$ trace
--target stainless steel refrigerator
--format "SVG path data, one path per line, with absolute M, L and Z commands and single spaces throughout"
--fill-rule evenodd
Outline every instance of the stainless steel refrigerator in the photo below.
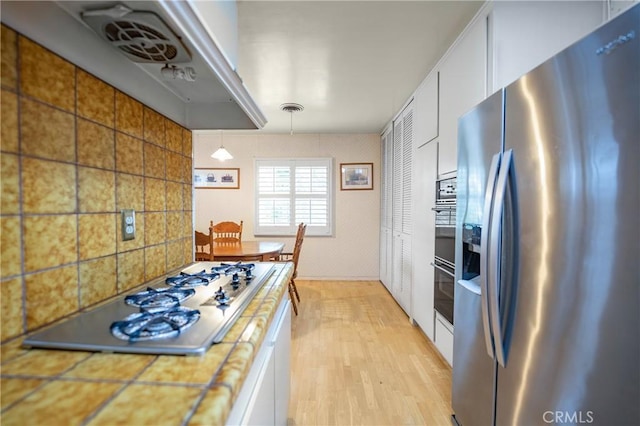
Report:
M 457 188 L 455 319 L 452 404 L 456 421 L 463 425 L 524 425 L 565 424 L 640 425 L 640 4 L 606 24 L 481 103 L 459 120 Z

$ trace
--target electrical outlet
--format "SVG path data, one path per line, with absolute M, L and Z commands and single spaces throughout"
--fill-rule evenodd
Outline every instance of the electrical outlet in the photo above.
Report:
M 135 210 L 131 209 L 124 209 L 121 211 L 122 217 L 122 237 L 124 241 L 131 240 L 135 238 Z

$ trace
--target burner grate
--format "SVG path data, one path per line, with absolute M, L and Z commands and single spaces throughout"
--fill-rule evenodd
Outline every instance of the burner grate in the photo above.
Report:
M 194 274 L 190 274 L 183 272 L 176 276 L 172 277 L 169 277 L 164 281 L 168 284 L 174 287 L 181 288 L 190 288 L 202 286 L 207 286 L 210 282 L 214 281 L 220 277 L 220 274 L 215 272 L 210 273 L 206 273 L 203 269 L 202 271 Z
M 123 320 L 112 323 L 110 329 L 114 337 L 132 342 L 170 338 L 175 337 L 188 328 L 197 322 L 200 317 L 200 312 L 201 311 L 179 306 L 163 310 L 148 310 L 142 309 L 141 312 L 135 313 L 128 316 Z
M 244 278 L 247 283 L 253 279 L 252 271 L 255 267 L 255 264 L 242 264 L 240 261 L 235 263 L 223 263 L 219 266 L 211 268 L 213 274 L 224 274 L 225 276 L 232 275 L 232 281 L 231 283 L 234 287 L 239 285 L 239 274 L 244 272 Z
M 185 288 L 176 288 L 172 287 L 156 289 L 148 287 L 147 290 L 131 295 L 125 297 L 125 304 L 142 308 L 169 308 L 179 306 L 184 301 L 192 297 L 195 293 L 195 289 Z

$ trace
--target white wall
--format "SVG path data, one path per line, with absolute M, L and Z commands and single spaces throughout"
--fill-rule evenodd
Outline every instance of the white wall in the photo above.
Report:
M 380 179 L 380 136 L 376 134 L 329 134 L 283 135 L 231 132 L 224 132 L 223 144 L 235 159 L 222 163 L 209 157 L 221 145 L 221 134 L 216 131 L 193 131 L 194 168 L 240 168 L 240 189 L 194 189 L 195 229 L 206 233 L 210 220 L 217 222 L 225 220 L 244 221 L 243 240 L 267 239 L 286 242 L 286 250 L 292 250 L 294 238 L 256 238 L 253 233 L 254 217 L 254 158 L 305 158 L 330 157 L 334 159 L 335 228 L 333 237 L 305 237 L 298 267 L 298 277 L 313 279 L 379 279 Z M 369 162 L 374 163 L 374 190 L 340 191 L 339 164 L 348 163 Z

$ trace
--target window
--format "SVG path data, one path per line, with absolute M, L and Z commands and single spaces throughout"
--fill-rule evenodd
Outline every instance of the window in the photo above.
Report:
M 300 222 L 307 224 L 306 235 L 327 236 L 332 235 L 333 223 L 332 192 L 333 180 L 332 159 L 328 158 L 318 159 L 257 159 L 255 165 L 256 187 L 256 202 L 255 235 L 295 235 Z

